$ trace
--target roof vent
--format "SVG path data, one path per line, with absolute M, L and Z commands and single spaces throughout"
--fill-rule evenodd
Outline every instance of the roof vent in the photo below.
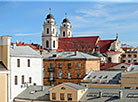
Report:
M 37 91 L 34 90 L 29 93 L 32 94 L 33 94 L 37 92 Z

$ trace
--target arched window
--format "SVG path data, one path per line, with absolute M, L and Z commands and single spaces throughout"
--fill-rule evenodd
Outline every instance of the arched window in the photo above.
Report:
M 22 75 L 22 84 L 24 84 L 24 75 Z
M 49 41 L 47 39 L 46 44 L 46 48 L 49 48 Z
M 15 85 L 19 84 L 18 83 L 18 78 L 19 77 L 15 76 Z
M 47 34 L 49 34 L 49 28 L 47 28 Z
M 63 37 L 65 37 L 65 31 L 63 31 Z
M 55 29 L 53 29 L 53 35 L 55 33 Z
M 53 41 L 53 46 L 55 49 L 55 41 Z
M 125 68 L 125 66 L 120 67 L 123 68 Z

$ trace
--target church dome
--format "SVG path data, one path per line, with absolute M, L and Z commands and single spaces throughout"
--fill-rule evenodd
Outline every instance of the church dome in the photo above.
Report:
M 48 14 L 46 19 L 54 19 L 53 15 L 52 14 Z
M 63 18 L 63 23 L 70 23 L 68 19 L 66 17 L 64 20 Z

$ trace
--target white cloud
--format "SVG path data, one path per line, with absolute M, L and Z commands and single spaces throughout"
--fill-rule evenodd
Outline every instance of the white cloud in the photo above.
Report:
M 13 34 L 16 36 L 25 36 L 36 35 L 40 35 L 42 33 L 19 33 L 17 34 Z

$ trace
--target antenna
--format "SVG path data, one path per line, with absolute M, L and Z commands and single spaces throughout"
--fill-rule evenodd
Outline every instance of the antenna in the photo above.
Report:
M 51 14 L 51 8 L 49 8 L 49 14 Z

